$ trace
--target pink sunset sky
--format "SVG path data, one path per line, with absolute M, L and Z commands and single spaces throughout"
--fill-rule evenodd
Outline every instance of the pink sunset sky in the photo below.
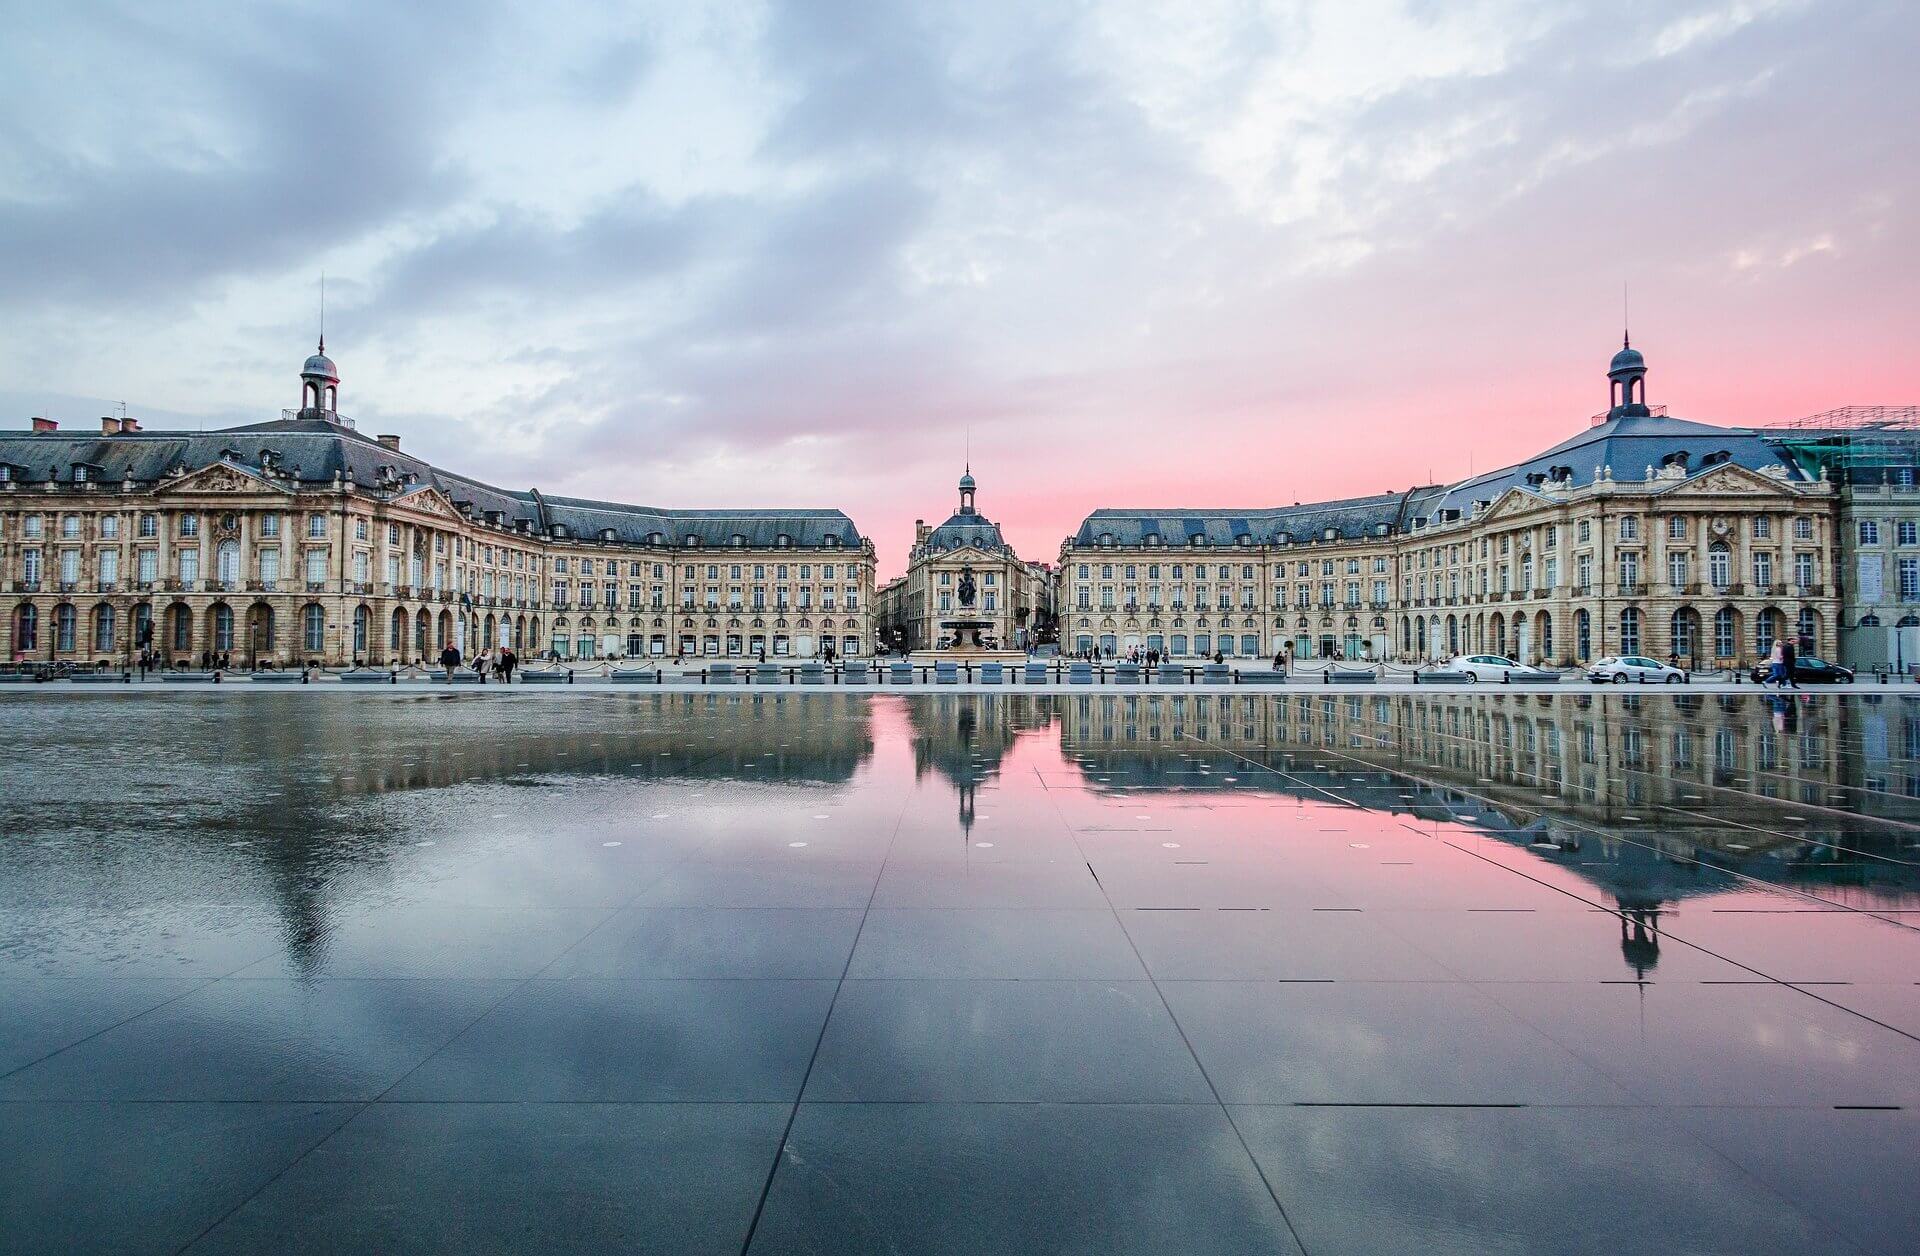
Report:
M 883 578 L 901 570 L 915 517 L 945 518 L 969 440 L 981 505 L 1026 557 L 1050 560 L 1084 514 L 1098 506 L 1263 506 L 1442 482 L 1526 456 L 1575 432 L 1603 405 L 1627 287 L 1652 401 L 1707 423 L 1772 423 L 1841 405 L 1920 402 L 1916 285 L 1920 7 L 1897 3 L 1221 3 L 1165 5 L 656 4 L 608 16 L 600 6 L 370 5 L 172 9 L 44 6 L 16 23 L 0 56 L 1 400 L 17 428 L 38 413 L 85 425 L 120 400 L 154 427 L 258 421 L 298 402 L 296 372 L 316 333 L 322 271 L 344 412 L 441 465 L 503 485 L 669 506 L 837 506 L 877 542 Z

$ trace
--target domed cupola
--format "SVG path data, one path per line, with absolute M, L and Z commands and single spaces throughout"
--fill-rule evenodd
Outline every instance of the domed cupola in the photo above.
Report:
M 306 359 L 301 372 L 302 386 L 302 409 L 332 414 L 337 411 L 339 376 L 335 363 L 325 354 L 324 336 L 321 336 L 316 354 Z
M 959 483 L 959 492 L 960 498 L 957 514 L 972 515 L 977 513 L 975 506 L 975 497 L 976 483 L 970 472 L 970 464 L 964 471 Z
M 1623 334 L 1623 348 L 1612 357 L 1609 368 L 1610 394 L 1609 418 L 1632 416 L 1647 416 L 1650 412 L 1645 400 L 1645 379 L 1647 368 L 1643 355 L 1631 347 L 1629 337 Z

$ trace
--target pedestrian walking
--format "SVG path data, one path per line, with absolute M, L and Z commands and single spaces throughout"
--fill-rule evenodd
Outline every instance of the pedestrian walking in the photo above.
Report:
M 1772 645 L 1768 658 L 1769 667 L 1767 680 L 1768 684 L 1775 684 L 1782 689 L 1786 689 L 1786 674 L 1784 666 L 1784 642 L 1776 639 Z
M 440 662 L 445 672 L 446 678 L 450 684 L 453 679 L 454 673 L 461 663 L 461 654 L 457 647 L 450 643 L 441 651 Z
M 1795 690 L 1800 689 L 1795 672 L 1795 666 L 1797 659 L 1797 651 L 1792 641 L 1783 639 L 1778 645 L 1781 652 L 1783 687 L 1790 687 Z

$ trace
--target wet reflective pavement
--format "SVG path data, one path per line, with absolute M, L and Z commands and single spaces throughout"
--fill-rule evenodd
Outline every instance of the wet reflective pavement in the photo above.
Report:
M 1920 698 L 1710 696 L 527 694 L 510 692 L 314 702 L 297 693 L 0 695 L 8 746 L 0 782 L 0 1251 L 1332 1252 L 1903 1252 L 1920 1225 Z

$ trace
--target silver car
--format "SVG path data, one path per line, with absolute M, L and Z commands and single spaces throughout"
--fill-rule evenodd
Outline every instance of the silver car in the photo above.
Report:
M 1597 683 L 1621 683 L 1636 682 L 1677 684 L 1685 682 L 1686 674 L 1680 669 L 1644 656 L 1607 656 L 1596 661 L 1588 669 L 1588 679 Z

